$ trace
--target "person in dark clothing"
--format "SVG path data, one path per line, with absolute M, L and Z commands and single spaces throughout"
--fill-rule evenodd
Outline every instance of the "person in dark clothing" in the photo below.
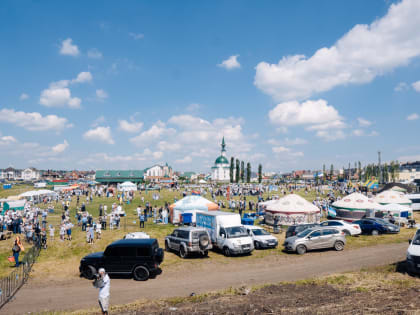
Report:
M 24 250 L 23 246 L 20 240 L 20 238 L 18 235 L 15 240 L 14 244 L 12 248 L 13 255 L 15 262 L 15 267 L 18 267 L 20 263 L 19 262 L 19 256 L 20 252 Z

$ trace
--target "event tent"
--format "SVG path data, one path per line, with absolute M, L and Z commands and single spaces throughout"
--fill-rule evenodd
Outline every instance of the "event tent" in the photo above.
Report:
M 19 195 L 19 198 L 23 198 L 32 200 L 33 199 L 38 198 L 41 196 L 56 196 L 57 194 L 57 193 L 51 190 L 42 189 L 40 190 L 34 190 L 25 192 Z
M 131 182 L 127 181 L 119 185 L 118 188 L 121 191 L 137 191 L 137 185 Z
M 26 201 L 24 200 L 18 200 L 14 201 L 5 201 L 3 204 L 3 209 L 2 213 L 3 215 L 5 211 L 12 210 L 16 211 L 19 210 L 24 210 L 25 205 Z
M 386 190 L 376 195 L 375 199 L 374 200 L 379 203 L 383 205 L 388 204 L 398 204 L 402 205 L 411 206 L 412 202 L 409 198 L 406 197 L 403 193 L 393 190 Z
M 369 211 L 381 210 L 381 205 L 371 199 L 360 193 L 353 193 L 333 203 L 332 206 L 335 208 L 337 215 L 336 217 L 342 219 L 350 221 L 357 220 L 368 214 Z
M 380 211 L 383 212 L 385 214 L 389 212 L 394 216 L 401 217 L 406 217 L 404 218 L 412 217 L 413 215 L 412 209 L 409 206 L 395 203 L 391 204 L 381 205 L 382 210 Z
M 183 198 L 173 204 L 169 206 L 170 212 L 170 219 L 172 223 L 180 223 L 182 213 L 193 213 L 193 222 L 195 222 L 195 215 L 197 211 L 210 211 L 219 210 L 219 205 L 201 196 L 197 195 L 191 195 Z
M 311 223 L 320 223 L 320 209 L 314 205 L 298 195 L 294 194 L 290 194 L 286 196 L 277 200 L 271 202 L 266 205 L 266 209 L 265 222 L 268 224 L 274 224 L 275 217 L 279 218 L 278 219 L 278 224 L 285 225 L 289 225 Z

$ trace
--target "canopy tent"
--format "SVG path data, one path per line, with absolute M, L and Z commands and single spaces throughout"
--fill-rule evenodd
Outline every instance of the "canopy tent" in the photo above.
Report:
M 386 214 L 386 213 L 390 212 L 393 216 L 402 217 L 412 217 L 413 215 L 412 209 L 409 206 L 395 203 L 391 204 L 381 205 L 381 209 L 382 208 L 380 211 Z
M 203 179 L 200 179 L 199 182 L 199 184 L 205 184 L 208 182 Z
M 3 209 L 2 214 L 6 213 L 4 212 L 10 210 L 16 211 L 19 210 L 24 210 L 25 205 L 26 201 L 24 200 L 16 200 L 14 201 L 5 201 L 3 204 Z
M 411 206 L 412 202 L 409 198 L 408 198 L 402 193 L 397 191 L 391 190 L 386 190 L 376 195 L 375 200 L 377 202 L 383 205 L 388 204 L 398 204 L 402 205 Z M 393 187 L 397 187 L 399 186 L 395 186 Z
M 127 181 L 125 182 L 124 182 L 118 186 L 118 190 L 123 191 L 137 191 L 137 185 L 131 182 Z
M 278 224 L 285 225 L 303 224 L 310 223 L 320 223 L 320 209 L 314 205 L 298 195 L 294 194 L 289 194 L 289 195 L 269 203 L 266 205 L 266 209 L 265 222 L 268 224 L 273 224 L 276 217 L 278 218 Z
M 196 211 L 210 211 L 219 210 L 219 206 L 215 203 L 201 196 L 197 195 L 191 195 L 183 198 L 173 204 L 169 206 L 170 212 L 170 219 L 172 223 L 180 223 L 182 213 L 193 213 L 193 223 Z
M 25 192 L 19 195 L 19 198 L 32 199 L 38 198 L 41 196 L 56 196 L 57 194 L 57 193 L 51 190 L 41 189 L 43 190 L 34 190 Z
M 381 210 L 381 205 L 365 196 L 359 193 L 353 193 L 333 203 L 332 206 L 335 208 L 337 215 L 336 217 L 341 219 L 350 221 L 357 220 L 368 214 L 368 211 Z

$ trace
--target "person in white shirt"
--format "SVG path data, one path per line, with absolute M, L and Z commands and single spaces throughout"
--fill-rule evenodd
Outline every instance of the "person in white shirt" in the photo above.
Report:
M 105 273 L 105 269 L 104 268 L 100 268 L 98 272 L 99 272 L 99 278 L 93 282 L 95 287 L 99 288 L 99 295 L 98 299 L 102 312 L 102 314 L 108 314 L 109 303 L 110 293 L 110 280 L 109 275 Z

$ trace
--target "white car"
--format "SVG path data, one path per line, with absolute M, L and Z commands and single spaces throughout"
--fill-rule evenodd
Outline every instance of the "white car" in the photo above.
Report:
M 413 239 L 409 241 L 409 246 L 407 250 L 407 254 L 406 265 L 409 273 L 418 274 L 420 274 L 420 228 L 416 233 Z
M 341 232 L 344 232 L 347 236 L 352 235 L 350 236 L 360 235 L 362 231 L 361 230 L 360 226 L 358 224 L 354 224 L 341 220 L 330 220 L 322 222 L 321 222 L 320 226 L 327 227 L 333 227 L 337 229 Z
M 271 234 L 261 227 L 258 226 L 248 225 L 243 226 L 245 227 L 249 236 L 251 236 L 252 240 L 253 240 L 255 249 L 272 248 L 276 248 L 278 244 L 278 242 L 277 238 L 271 235 Z
M 133 233 L 129 233 L 124 236 L 124 239 L 150 239 L 150 237 L 147 233 L 143 232 L 131 232 Z

